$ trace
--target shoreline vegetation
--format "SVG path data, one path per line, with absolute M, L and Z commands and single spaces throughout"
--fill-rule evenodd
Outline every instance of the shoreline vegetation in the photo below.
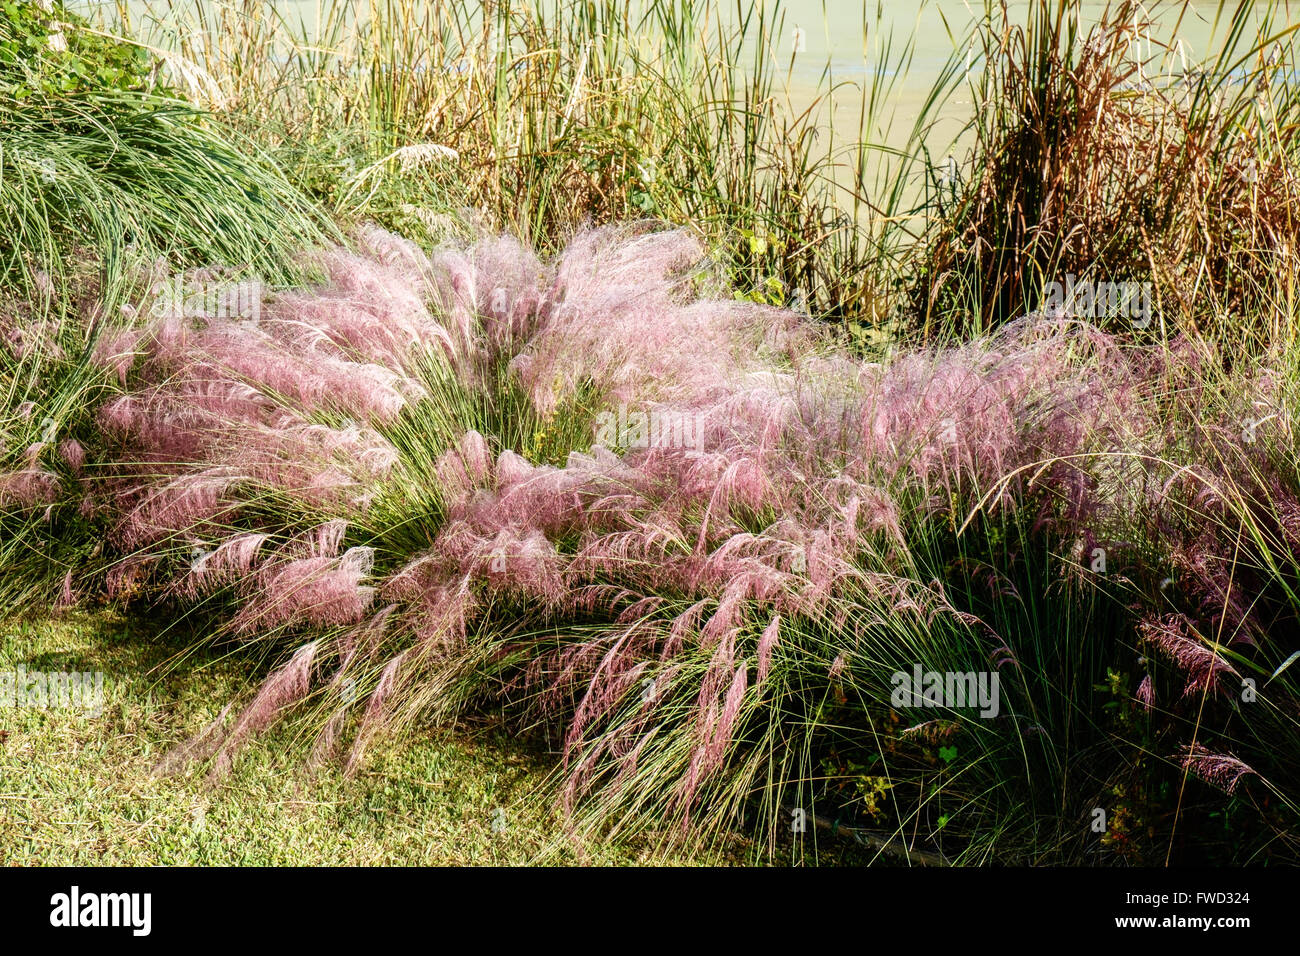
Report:
M 787 21 L 778 4 L 701 1 L 493 3 L 325 0 L 313 28 L 257 1 L 105 5 L 89 21 L 55 1 L 0 6 L 0 598 L 0 862 L 82 862 L 107 848 L 115 862 L 870 863 L 885 865 L 1294 865 L 1300 858 L 1300 345 L 1296 323 L 1300 230 L 1300 88 L 1286 4 L 1111 6 L 1092 23 L 1077 0 L 988 6 L 893 140 L 885 135 L 916 42 L 862 18 L 873 70 L 856 87 L 830 80 L 792 109 Z M 1156 41 L 1193 14 L 1213 18 L 1216 44 L 1198 63 Z M 67 679 L 101 675 L 94 714 L 66 707 Z M 973 103 L 968 127 L 942 142 L 938 121 L 954 95 Z M 831 101 L 861 105 L 855 131 L 825 123 Z

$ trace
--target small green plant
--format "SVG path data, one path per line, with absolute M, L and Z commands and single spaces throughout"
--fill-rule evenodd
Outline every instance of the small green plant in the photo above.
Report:
M 201 264 L 248 268 L 273 279 L 289 277 L 293 252 L 322 238 L 322 222 L 265 158 L 153 78 L 157 65 L 140 45 L 106 36 L 57 6 L 47 13 L 36 4 L 10 5 L 0 14 L 0 287 L 23 289 L 31 301 L 65 300 L 89 294 L 114 308 L 131 268 L 161 257 L 177 268 Z
M 6 2 L 0 6 L 0 95 L 18 100 L 64 97 L 97 91 L 138 92 L 156 88 L 158 62 L 143 47 L 90 29 L 82 17 L 72 12 L 60 1 L 56 2 Z

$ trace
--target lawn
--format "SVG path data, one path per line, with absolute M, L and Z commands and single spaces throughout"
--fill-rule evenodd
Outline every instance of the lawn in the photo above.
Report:
M 304 775 L 297 742 L 285 733 L 266 735 L 245 750 L 230 775 L 214 783 L 202 773 L 158 774 L 154 769 L 171 747 L 199 731 L 257 676 L 260 663 L 250 655 L 184 651 L 181 636 L 109 614 L 74 613 L 9 623 L 0 630 L 0 670 L 104 672 L 105 702 L 100 717 L 68 710 L 0 709 L 0 863 L 17 865 L 516 865 L 534 862 L 603 865 L 675 865 L 718 861 L 719 855 L 655 851 L 649 844 L 574 842 L 538 792 L 547 772 L 545 760 L 491 730 L 384 742 L 365 767 L 349 779 L 334 762 Z M 721 859 L 740 859 L 738 840 Z

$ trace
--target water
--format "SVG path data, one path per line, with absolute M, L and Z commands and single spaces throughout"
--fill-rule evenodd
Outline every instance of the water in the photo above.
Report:
M 874 45 L 891 34 L 897 42 L 914 39 L 916 48 L 905 81 L 911 91 L 927 89 L 955 48 L 954 40 L 964 35 L 982 9 L 981 0 L 887 0 L 879 3 L 860 0 L 766 0 L 765 6 L 783 19 L 777 53 L 782 58 L 793 54 L 796 30 L 801 31 L 802 51 L 793 56 L 793 78 L 805 84 L 815 84 L 828 65 L 834 77 L 860 80 L 878 59 Z M 1157 1 L 1148 5 L 1148 14 L 1157 26 L 1150 39 L 1157 44 L 1181 39 L 1189 63 L 1211 50 L 1213 22 L 1218 2 L 1190 3 L 1191 15 L 1176 23 L 1180 3 Z M 272 0 L 267 4 L 296 22 L 300 16 L 309 25 L 314 19 L 319 0 Z M 1081 4 L 1083 28 L 1099 22 L 1109 3 L 1089 2 Z M 69 5 L 85 9 L 111 8 L 115 5 L 107 0 L 77 0 Z M 1013 0 L 1008 7 L 1023 23 L 1031 0 Z M 130 0 L 128 7 L 136 16 L 151 7 L 147 0 Z M 734 21 L 735 2 L 726 2 L 722 11 Z M 209 0 L 208 6 L 220 6 L 220 0 Z M 180 3 L 187 11 L 195 4 Z M 155 3 L 151 6 L 161 9 L 165 4 Z
M 795 73 L 806 82 L 814 82 L 827 62 L 835 76 L 849 79 L 860 78 L 876 59 L 869 48 L 864 54 L 864 20 L 861 0 L 789 0 L 784 4 L 786 52 L 793 46 L 795 28 L 802 28 L 806 51 L 796 57 Z M 926 3 L 911 0 L 868 5 L 866 25 L 871 32 L 895 35 L 896 40 L 915 39 L 915 54 L 906 77 L 906 85 L 914 91 L 927 90 L 959 43 L 983 9 L 980 3 L 942 0 Z M 1214 1 L 1191 4 L 1192 16 L 1175 25 L 1178 5 L 1166 3 L 1150 4 L 1149 14 L 1156 25 L 1151 37 L 1153 45 L 1181 39 L 1188 62 L 1195 62 L 1211 48 L 1213 19 L 1218 6 Z M 1084 31 L 1100 21 L 1109 4 L 1102 2 L 1081 3 L 1081 25 Z M 1028 21 L 1029 0 L 1009 3 L 1011 13 L 1021 23 Z M 882 15 L 877 23 L 877 9 Z
M 911 51 L 905 71 L 896 76 L 880 119 L 885 126 L 868 132 L 867 138 L 892 146 L 901 146 L 945 66 L 953 59 L 978 69 L 978 52 L 967 47 L 970 30 L 983 10 L 980 1 L 947 0 L 868 3 L 865 17 L 861 0 L 792 0 L 785 4 L 781 54 L 792 58 L 791 87 L 797 102 L 808 102 L 825 77 L 852 84 L 852 89 L 836 99 L 831 122 L 845 136 L 855 135 L 861 99 L 852 91 L 869 87 L 877 70 L 893 76 L 901 47 L 910 41 Z M 1147 6 L 1152 28 L 1132 53 L 1143 58 L 1165 58 L 1170 69 L 1192 68 L 1204 62 L 1221 44 L 1226 26 L 1214 22 L 1220 6 L 1214 2 L 1191 3 L 1187 15 L 1178 17 L 1182 4 L 1157 2 Z M 957 84 L 932 114 L 937 119 L 929 144 L 937 150 L 948 144 L 957 151 L 962 143 L 952 141 L 970 117 L 972 95 L 966 84 Z M 1116 5 L 1104 2 L 1081 3 L 1080 40 Z M 1012 16 L 1021 24 L 1028 22 L 1030 1 L 1021 0 L 1008 4 Z M 892 39 L 894 55 L 886 56 Z M 1256 4 L 1259 13 L 1268 5 Z M 798 40 L 802 51 L 794 52 Z
M 983 0 L 888 0 L 864 3 L 860 0 L 762 0 L 773 26 L 772 58 L 790 109 L 797 114 L 809 107 L 831 84 L 839 84 L 834 96 L 820 102 L 815 114 L 817 126 L 830 129 L 840 144 L 863 140 L 890 149 L 912 149 L 909 138 L 915 120 L 924 112 L 933 124 L 925 142 L 937 162 L 950 152 L 961 156 L 969 142 L 959 134 L 971 117 L 972 92 L 964 82 L 953 86 L 934 109 L 925 110 L 925 102 L 946 64 L 953 60 L 978 68 L 978 55 L 964 44 L 977 17 L 983 14 Z M 1133 52 L 1144 60 L 1165 55 L 1168 66 L 1180 70 L 1201 63 L 1222 41 L 1225 26 L 1215 23 L 1218 2 L 1193 2 L 1181 18 L 1182 2 L 1155 0 L 1146 11 L 1154 27 Z M 319 4 L 331 0 L 285 0 L 268 3 L 292 23 L 316 24 Z M 870 90 L 878 75 L 885 77 L 885 95 L 873 118 L 861 129 L 863 90 Z M 1080 4 L 1081 39 L 1113 5 L 1103 1 Z M 129 0 L 128 5 L 139 26 L 142 13 L 167 9 L 166 1 Z M 1027 23 L 1032 0 L 1011 0 L 1008 10 L 1019 23 Z M 736 0 L 719 2 L 726 23 L 736 23 Z M 752 30 L 740 62 L 752 64 L 757 30 Z M 95 0 L 82 0 L 78 7 L 112 9 L 114 4 Z M 177 1 L 183 16 L 192 16 L 196 3 Z M 647 0 L 629 0 L 633 11 Z M 1268 5 L 1256 3 L 1257 16 Z M 209 7 L 221 5 L 218 0 L 206 0 Z
M 982 0 L 888 0 L 865 3 L 861 0 L 764 0 L 765 9 L 779 20 L 772 51 L 782 74 L 788 74 L 790 89 L 799 107 L 828 79 L 853 85 L 839 95 L 834 123 L 838 128 L 859 111 L 854 91 L 869 85 L 877 70 L 894 77 L 888 103 L 896 124 L 908 125 L 952 55 L 963 59 L 963 40 L 982 9 Z M 1213 49 L 1224 29 L 1213 27 L 1218 2 L 1196 2 L 1189 5 L 1190 15 L 1179 19 L 1180 3 L 1157 0 L 1147 8 L 1155 27 L 1142 52 L 1159 55 L 1162 46 L 1182 46 L 1174 61 L 1194 65 Z M 293 22 L 315 23 L 319 0 L 273 0 L 268 4 Z M 1081 5 L 1082 32 L 1100 21 L 1110 3 L 1086 2 Z M 939 113 L 949 119 L 966 118 L 970 104 L 957 92 Z M 128 7 L 136 18 L 150 9 L 164 10 L 167 3 L 130 0 Z M 1021 23 L 1027 20 L 1031 0 L 1014 0 L 1008 7 Z M 72 5 L 84 9 L 112 9 L 114 4 L 105 0 L 78 0 Z M 896 71 L 898 56 L 909 42 L 912 50 L 905 71 Z M 720 3 L 724 15 L 734 24 L 736 2 Z M 187 16 L 197 4 L 184 2 L 177 4 Z M 209 0 L 208 6 L 220 6 L 220 0 Z

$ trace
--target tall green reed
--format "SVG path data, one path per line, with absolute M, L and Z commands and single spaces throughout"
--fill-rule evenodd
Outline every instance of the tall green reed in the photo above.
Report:
M 890 310 L 923 154 L 917 145 L 930 134 L 929 112 L 956 80 L 956 69 L 945 70 L 913 123 L 907 148 L 880 146 L 879 133 L 889 123 L 888 98 L 907 70 L 915 41 L 887 35 L 876 10 L 863 9 L 863 43 L 871 51 L 872 67 L 853 83 L 825 72 L 808 101 L 791 87 L 783 8 L 779 3 L 653 0 L 643 4 L 534 0 L 470 5 L 450 0 L 327 1 L 291 14 L 259 0 L 228 4 L 157 2 L 132 19 L 130 5 L 120 4 L 120 22 L 165 58 L 172 81 L 212 103 L 291 165 L 296 180 L 345 218 L 369 217 L 430 240 L 456 231 L 466 216 L 494 228 L 507 228 L 545 251 L 556 251 L 580 225 L 649 217 L 694 225 L 710 239 L 742 294 L 823 315 L 879 322 Z M 849 104 L 857 120 L 846 128 L 828 122 L 835 104 Z

